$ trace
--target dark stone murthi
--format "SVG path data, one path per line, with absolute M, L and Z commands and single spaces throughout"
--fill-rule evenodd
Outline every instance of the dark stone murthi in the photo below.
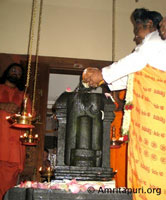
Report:
M 78 180 L 111 180 L 114 175 L 114 173 L 110 167 L 110 125 L 114 118 L 113 110 L 115 109 L 114 104 L 111 100 L 106 98 L 104 94 L 95 93 L 91 93 L 76 91 L 78 92 L 64 92 L 57 100 L 54 106 L 56 111 L 56 115 L 59 121 L 58 137 L 57 158 L 57 165 L 55 171 L 55 179 L 72 179 L 74 178 Z M 102 119 L 103 112 L 105 117 Z

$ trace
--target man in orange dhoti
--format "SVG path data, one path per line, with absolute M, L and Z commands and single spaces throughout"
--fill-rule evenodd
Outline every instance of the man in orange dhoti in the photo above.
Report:
M 12 128 L 10 123 L 6 119 L 6 117 L 14 113 L 18 113 L 21 109 L 21 107 L 23 100 L 23 96 L 24 94 L 22 90 L 24 89 L 24 70 L 22 66 L 18 64 L 14 63 L 7 68 L 0 80 L 0 200 L 2 200 L 3 196 L 8 189 L 16 185 L 18 177 L 18 175 L 23 169 L 24 162 L 25 158 L 25 147 L 21 144 L 19 140 L 20 136 L 24 132 L 20 129 Z M 30 112 L 30 101 L 27 106 Z
M 89 84 L 90 86 L 95 87 L 103 80 L 108 84 L 110 90 L 123 89 L 127 87 L 126 101 L 122 129 L 124 136 L 129 134 L 128 151 L 128 188 L 131 188 L 131 192 L 133 192 L 133 200 L 166 200 L 166 132 L 165 134 L 166 126 L 166 60 L 166 40 L 162 40 L 158 30 L 160 21 L 162 20 L 162 16 L 157 12 L 144 9 L 136 9 L 132 15 L 134 26 L 135 40 L 138 45 L 133 53 L 107 67 L 103 68 L 101 72 L 99 69 L 87 68 L 86 70 L 86 74 L 83 81 Z M 160 34 L 164 36 L 164 32 Z

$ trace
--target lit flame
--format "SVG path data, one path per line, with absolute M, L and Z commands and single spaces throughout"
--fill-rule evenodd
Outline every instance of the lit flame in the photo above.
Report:
M 31 117 L 32 117 L 31 113 L 28 113 L 28 116 Z
M 27 137 L 27 133 L 23 133 L 25 134 L 22 136 Z
M 51 170 L 50 166 L 49 168 L 48 166 L 47 171 L 50 172 Z

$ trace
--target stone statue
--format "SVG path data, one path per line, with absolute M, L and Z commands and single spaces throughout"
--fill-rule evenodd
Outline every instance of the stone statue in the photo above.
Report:
M 85 89 L 84 87 L 79 87 L 73 92 L 64 92 L 57 100 L 54 106 L 54 109 L 59 122 L 58 137 L 57 160 L 57 164 L 56 168 L 59 173 L 60 167 L 62 171 L 68 168 L 68 173 L 71 175 L 72 179 L 76 171 L 83 170 L 87 171 L 87 169 L 93 171 L 92 174 L 95 172 L 95 178 L 98 172 L 93 168 L 97 168 L 100 172 L 102 168 L 108 168 L 109 173 L 110 171 L 110 125 L 114 118 L 113 111 L 115 107 L 111 99 L 107 99 L 104 94 L 94 93 L 89 92 L 89 89 Z M 108 175 L 112 178 L 112 173 Z M 58 173 L 55 175 L 58 176 Z

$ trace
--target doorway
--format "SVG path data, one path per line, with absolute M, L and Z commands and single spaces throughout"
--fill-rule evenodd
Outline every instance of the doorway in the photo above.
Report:
M 66 91 L 70 92 L 74 91 L 77 87 L 80 81 L 81 75 L 76 74 L 76 75 L 71 74 L 67 74 L 63 73 L 64 74 L 53 73 L 49 73 L 48 93 L 47 105 L 46 122 L 46 127 L 44 141 L 44 148 L 48 150 L 49 154 L 48 159 L 50 160 L 51 166 L 53 169 L 55 167 L 56 163 L 56 152 L 58 137 L 58 122 L 52 110 L 52 108 L 55 103 L 57 99 L 62 93 Z M 102 93 L 102 88 L 100 87 L 91 91 L 97 93 Z

